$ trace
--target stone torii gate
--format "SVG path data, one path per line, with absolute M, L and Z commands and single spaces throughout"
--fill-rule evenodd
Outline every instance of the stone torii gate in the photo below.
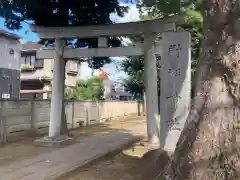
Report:
M 31 26 L 32 31 L 37 33 L 41 39 L 55 39 L 55 49 L 42 49 L 37 54 L 37 58 L 54 58 L 54 68 L 50 117 L 49 132 L 49 138 L 57 138 L 60 134 L 62 118 L 64 95 L 65 65 L 64 59 L 84 57 L 103 57 L 126 56 L 135 56 L 144 55 L 145 59 L 144 65 L 145 81 L 147 125 L 148 138 L 152 145 L 158 147 L 161 145 L 165 150 L 170 151 L 174 150 L 189 111 L 190 97 L 190 37 L 188 32 L 174 32 L 175 27 L 174 22 L 178 20 L 178 17 L 169 17 L 171 18 L 141 22 L 124 23 L 109 25 L 101 25 L 77 27 L 53 27 Z M 107 36 L 114 36 L 141 35 L 144 35 L 144 43 L 137 46 L 133 46 L 112 48 L 107 48 Z M 80 49 L 79 48 L 73 49 L 64 47 L 64 39 L 73 39 L 76 38 L 98 38 L 98 48 Z M 162 62 L 161 79 L 161 99 L 160 103 L 161 115 L 161 126 L 158 114 L 157 74 L 155 53 L 161 55 Z M 161 42 L 155 42 L 156 34 L 163 33 Z

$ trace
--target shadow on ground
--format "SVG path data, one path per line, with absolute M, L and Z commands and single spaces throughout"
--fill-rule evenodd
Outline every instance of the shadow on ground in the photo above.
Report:
M 139 142 L 134 145 L 122 151 L 113 152 L 91 163 L 84 167 L 79 168 L 55 180 L 110 180 L 114 179 L 119 180 L 148 180 L 152 179 L 158 175 L 160 171 L 164 169 L 165 165 L 169 162 L 169 159 L 167 153 L 162 151 L 158 149 L 154 150 L 149 150 L 145 142 Z
M 5 145 L 0 145 L 0 167 L 7 164 L 27 158 L 35 156 L 41 154 L 50 152 L 56 149 L 52 147 L 40 147 L 35 145 L 34 140 L 45 135 L 47 135 L 48 131 L 47 129 L 39 129 L 38 132 L 33 134 L 19 133 L 8 137 L 8 141 Z M 70 133 L 76 138 L 77 142 L 81 142 L 81 140 L 87 137 L 92 136 L 99 136 L 106 135 L 110 133 L 119 131 L 127 133 L 127 130 L 125 129 L 140 123 L 145 123 L 145 117 L 141 116 L 133 116 L 129 117 L 125 117 L 121 119 L 98 124 L 71 130 Z M 58 147 L 61 148 L 63 147 Z

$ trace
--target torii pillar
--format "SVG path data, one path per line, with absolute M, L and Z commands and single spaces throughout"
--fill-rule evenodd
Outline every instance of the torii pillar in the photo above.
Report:
M 65 77 L 65 64 L 63 56 L 64 48 L 64 41 L 59 38 L 55 39 L 55 50 L 56 52 L 54 60 L 53 74 L 52 93 L 51 101 L 50 114 L 49 134 L 49 138 L 59 137 L 61 132 L 62 114 L 64 106 L 64 97 Z
M 150 145 L 154 148 L 159 148 L 160 146 L 160 120 L 158 112 L 158 103 L 157 82 L 157 67 L 155 53 L 154 47 L 154 43 L 156 38 L 156 34 L 145 34 L 144 41 L 144 71 L 145 83 L 146 103 L 146 108 L 147 126 L 147 130 L 148 138 Z

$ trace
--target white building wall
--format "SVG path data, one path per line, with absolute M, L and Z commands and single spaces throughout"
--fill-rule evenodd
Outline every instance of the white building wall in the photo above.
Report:
M 20 55 L 21 45 L 20 41 L 12 39 L 13 38 L 8 38 L 2 35 L 0 35 L 0 68 L 4 68 L 16 70 L 20 71 Z M 10 52 L 11 48 L 14 52 L 14 54 L 10 54 Z

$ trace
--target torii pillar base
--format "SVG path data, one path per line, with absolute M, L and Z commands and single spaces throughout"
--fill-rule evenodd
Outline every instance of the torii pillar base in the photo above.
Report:
M 61 135 L 54 137 L 50 137 L 48 136 L 35 140 L 35 144 L 38 146 L 47 147 L 59 147 L 69 145 L 74 143 L 76 139 L 75 138 L 68 135 Z

